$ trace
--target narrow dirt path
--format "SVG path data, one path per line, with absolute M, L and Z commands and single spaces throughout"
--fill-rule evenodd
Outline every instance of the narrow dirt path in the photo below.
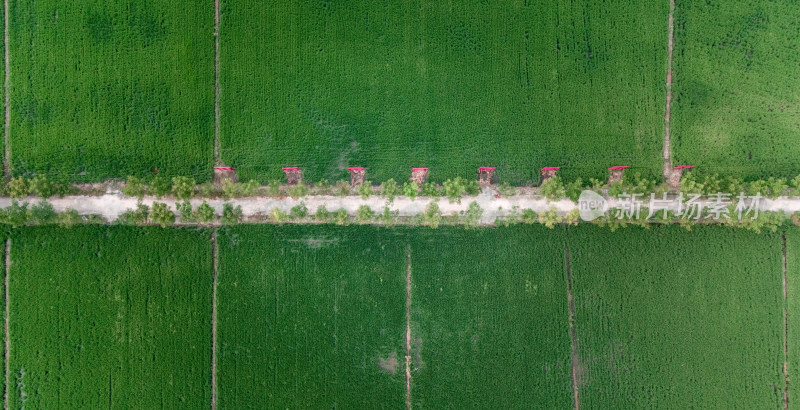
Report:
M 663 171 L 663 175 L 666 181 L 670 182 L 670 177 L 673 172 L 671 158 L 671 130 L 670 126 L 671 116 L 671 104 L 673 96 L 672 88 L 674 37 L 674 20 L 675 0 L 670 0 L 669 5 L 668 28 L 668 52 L 666 82 L 666 97 L 665 120 L 665 129 L 663 153 L 664 164 Z
M 565 263 L 565 268 L 567 284 L 567 290 L 569 313 L 569 322 L 571 341 L 571 372 L 573 392 L 574 406 L 575 410 L 580 410 L 580 405 L 578 389 L 579 381 L 578 369 L 580 361 L 577 349 L 576 338 L 576 330 L 574 324 L 574 316 L 575 306 L 572 294 L 572 283 L 569 248 L 566 239 L 564 245 Z
M 9 0 L 4 0 L 4 74 L 4 146 L 3 175 L 6 180 L 10 179 L 11 174 L 10 157 L 11 159 L 10 136 L 10 61 L 9 20 Z
M 215 127 L 213 148 L 214 164 L 216 165 L 220 165 L 220 146 L 219 142 L 220 130 L 220 57 L 220 41 L 219 37 L 220 21 L 220 0 L 215 0 L 215 13 L 214 26 L 215 48 Z
M 217 382 L 216 378 L 217 372 L 217 283 L 218 252 L 217 241 L 217 231 L 215 228 L 211 235 L 212 257 L 212 314 L 211 318 L 212 336 L 211 367 L 211 409 L 216 410 L 217 406 Z
M 783 324 L 784 328 L 783 347 L 784 358 L 783 369 L 785 384 L 783 395 L 784 403 L 784 410 L 788 409 L 788 392 L 789 388 L 788 365 L 788 316 L 787 265 L 787 259 L 786 236 L 784 231 L 781 236 L 782 240 L 782 268 L 783 300 L 784 304 L 783 313 Z
M 10 359 L 9 317 L 10 308 L 9 304 L 10 300 L 9 293 L 9 276 L 11 260 L 10 253 L 11 240 L 6 238 L 4 253 L 4 339 L 4 367 L 5 383 L 3 397 L 4 409 L 8 410 L 9 406 L 8 400 L 9 398 L 9 391 L 10 369 L 9 363 Z
M 410 365 L 411 357 L 411 252 L 410 245 L 407 245 L 405 254 L 406 264 L 406 321 L 405 344 L 406 351 L 405 360 L 406 390 L 406 408 L 410 410 L 412 406 L 411 399 L 411 369 Z

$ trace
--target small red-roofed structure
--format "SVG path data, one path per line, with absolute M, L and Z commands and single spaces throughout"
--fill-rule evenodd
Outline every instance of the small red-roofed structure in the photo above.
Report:
M 541 168 L 541 173 L 540 184 L 547 180 L 555 176 L 556 176 L 557 172 L 560 168 L 561 167 L 545 167 Z
M 412 168 L 412 172 L 411 174 L 410 181 L 415 182 L 419 185 L 421 185 L 425 183 L 427 179 L 428 173 L 428 168 Z
M 690 169 L 694 167 L 694 165 L 680 165 L 678 166 L 673 166 L 672 172 L 669 172 L 668 181 L 667 181 L 669 186 L 671 190 L 676 190 L 680 189 L 681 182 L 683 170 Z
M 234 182 L 238 182 L 238 178 L 235 172 L 234 168 L 226 166 L 223 164 L 213 167 L 213 183 L 220 187 L 223 180 L 228 179 Z
M 350 183 L 352 187 L 360 186 L 364 183 L 365 179 L 365 168 L 361 167 L 351 167 L 347 169 L 350 171 Z
M 302 181 L 302 170 L 298 167 L 284 167 L 283 170 L 286 176 L 287 182 L 290 185 L 295 185 Z
M 480 186 L 486 186 L 491 185 L 497 182 L 495 174 L 496 167 L 478 167 L 479 182 Z
M 623 177 L 624 171 L 630 167 L 628 166 L 613 166 L 609 168 L 609 174 L 608 185 L 618 181 L 621 181 Z

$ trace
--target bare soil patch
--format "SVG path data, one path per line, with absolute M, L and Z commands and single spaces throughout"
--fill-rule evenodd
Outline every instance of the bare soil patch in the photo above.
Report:
M 211 394 L 212 392 L 211 406 L 212 410 L 217 409 L 217 384 L 216 380 L 217 368 L 217 290 L 217 264 L 218 260 L 217 237 L 217 232 L 214 230 L 211 237 L 212 253 L 212 289 L 212 313 L 211 317 L 212 323 L 212 328 L 211 375 Z
M 674 20 L 675 0 L 670 0 L 668 20 L 668 51 L 667 62 L 666 85 L 667 94 L 666 95 L 665 118 L 665 131 L 663 153 L 664 162 L 663 173 L 665 180 L 670 180 L 672 170 L 671 155 L 671 136 L 670 131 L 671 103 L 673 96 L 672 88 L 674 37 Z
M 579 393 L 579 386 L 586 373 L 585 367 L 581 362 L 577 347 L 577 339 L 576 330 L 574 324 L 574 317 L 575 305 L 572 293 L 572 284 L 569 247 L 565 240 L 565 269 L 567 284 L 568 308 L 569 322 L 571 341 L 571 368 L 574 408 L 577 410 L 580 408 Z
M 378 364 L 381 369 L 391 374 L 391 375 L 395 375 L 399 363 L 397 357 L 397 352 L 391 352 L 388 357 L 384 358 L 378 358 Z

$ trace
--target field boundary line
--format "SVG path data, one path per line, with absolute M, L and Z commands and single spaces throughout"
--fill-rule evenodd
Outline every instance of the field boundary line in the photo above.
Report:
M 213 147 L 214 165 L 220 165 L 220 149 L 219 145 L 220 125 L 220 77 L 219 73 L 220 69 L 220 43 L 219 39 L 220 19 L 220 0 L 215 0 L 214 6 L 215 8 L 214 29 L 215 47 L 215 126 Z
M 787 273 L 787 258 L 786 235 L 785 231 L 783 231 L 781 236 L 782 242 L 782 279 L 783 301 L 783 352 L 784 356 L 783 371 L 785 385 L 783 395 L 784 405 L 784 409 L 788 410 L 788 395 L 789 387 L 788 364 L 788 308 Z
M 567 285 L 568 311 L 571 345 L 571 373 L 573 394 L 574 408 L 576 410 L 580 409 L 578 386 L 578 373 L 577 368 L 579 359 L 578 356 L 576 340 L 577 338 L 574 323 L 574 316 L 575 306 L 572 291 L 572 283 L 570 259 L 570 255 L 567 238 L 565 238 L 564 246 L 565 270 Z
M 406 321 L 405 344 L 406 353 L 405 358 L 406 393 L 406 409 L 411 410 L 411 370 L 410 366 L 411 354 L 411 249 L 410 244 L 407 244 L 405 253 L 406 269 Z
M 217 394 L 217 382 L 216 378 L 217 360 L 217 279 L 218 254 L 217 239 L 217 230 L 215 229 L 211 233 L 212 273 L 212 301 L 211 324 L 212 349 L 211 354 L 211 409 L 216 410 L 218 397 Z
M 663 175 L 666 181 L 669 182 L 671 173 L 673 172 L 672 168 L 671 153 L 671 104 L 673 96 L 672 88 L 673 64 L 674 36 L 674 22 L 675 0 L 669 0 L 668 30 L 668 49 L 666 79 L 666 95 L 665 118 L 665 128 L 663 152 L 664 166 L 663 171 Z
M 10 139 L 10 52 L 9 48 L 10 44 L 9 25 L 9 0 L 4 0 L 4 77 L 4 149 L 3 172 L 4 177 L 7 181 L 11 177 L 10 160 L 11 156 Z
M 9 366 L 10 356 L 9 318 L 10 307 L 9 303 L 10 299 L 9 284 L 9 276 L 11 259 L 10 256 L 10 250 L 11 240 L 6 238 L 4 250 L 4 304 L 4 369 L 5 381 L 3 397 L 4 409 L 8 410 L 9 406 L 8 401 L 9 395 L 10 364 Z

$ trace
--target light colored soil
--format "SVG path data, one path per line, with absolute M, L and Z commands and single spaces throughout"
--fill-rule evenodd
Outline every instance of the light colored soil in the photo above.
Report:
M 220 42 L 219 38 L 220 20 L 220 0 L 215 0 L 214 6 L 215 8 L 214 34 L 215 40 L 215 129 L 213 149 L 214 161 L 215 164 L 219 164 L 221 160 L 220 155 L 219 137 L 220 135 L 220 67 Z
M 672 87 L 672 81 L 673 71 L 672 67 L 673 63 L 674 37 L 674 20 L 675 0 L 670 0 L 668 23 L 668 57 L 667 62 L 666 85 L 667 94 L 666 95 L 665 120 L 665 129 L 663 155 L 664 160 L 663 177 L 669 182 L 672 171 L 671 152 L 671 130 L 670 126 L 671 112 L 671 104 L 673 96 Z
M 574 406 L 575 410 L 580 410 L 579 391 L 579 387 L 586 371 L 584 366 L 582 365 L 577 346 L 577 339 L 576 330 L 574 324 L 574 318 L 575 306 L 572 291 L 572 287 L 570 259 L 569 247 L 565 241 L 565 268 L 567 284 L 568 308 L 569 323 L 571 340 L 571 370 L 573 393 Z
M 788 395 L 789 387 L 788 364 L 788 359 L 789 355 L 788 350 L 788 314 L 787 305 L 788 301 L 787 282 L 787 259 L 786 236 L 784 231 L 781 236 L 782 240 L 782 273 L 783 295 L 784 302 L 783 317 L 784 332 L 783 339 L 783 348 L 784 356 L 783 371 L 785 384 L 783 393 L 784 403 L 784 409 L 788 410 Z
M 516 206 L 518 214 L 525 209 L 530 209 L 538 213 L 554 208 L 559 214 L 563 215 L 576 208 L 577 204 L 567 199 L 551 202 L 539 196 L 531 195 L 530 191 L 520 190 L 518 194 L 510 197 L 498 197 L 496 191 L 488 187 L 480 194 L 473 197 L 463 197 L 460 203 L 450 201 L 445 198 L 434 200 L 430 198 L 417 198 L 413 200 L 403 196 L 396 197 L 391 205 L 383 198 L 375 195 L 363 200 L 360 196 L 343 196 L 315 195 L 302 198 L 280 197 L 255 197 L 239 198 L 231 200 L 194 198 L 190 202 L 195 209 L 205 201 L 221 216 L 224 203 L 228 202 L 235 206 L 241 206 L 245 219 L 268 215 L 275 209 L 288 213 L 295 205 L 304 204 L 313 215 L 320 206 L 324 206 L 330 211 L 343 209 L 351 216 L 355 216 L 359 207 L 365 205 L 369 207 L 377 214 L 383 213 L 384 207 L 389 206 L 390 210 L 397 211 L 399 217 L 404 218 L 422 215 L 430 202 L 438 202 L 442 215 L 447 216 L 466 211 L 470 203 L 474 201 L 482 208 L 483 214 L 479 222 L 484 225 L 494 223 L 497 218 L 504 218 L 513 213 Z M 74 209 L 81 215 L 99 215 L 109 222 L 115 221 L 123 213 L 137 207 L 138 199 L 127 197 L 116 192 L 99 195 L 79 195 L 60 198 L 56 197 L 48 199 L 55 211 L 62 212 L 68 209 Z M 759 206 L 760 211 L 783 211 L 788 215 L 800 210 L 800 197 L 781 197 L 773 200 L 761 199 Z M 141 203 L 150 206 L 155 202 L 166 203 L 172 210 L 176 209 L 176 200 L 169 198 L 157 199 L 153 197 L 145 197 Z M 30 197 L 17 200 L 31 204 L 39 203 L 41 198 Z M 12 200 L 8 198 L 0 198 L 0 208 L 11 206 Z M 608 199 L 609 208 L 621 206 L 619 200 Z M 642 197 L 642 206 L 647 207 L 649 198 Z M 704 207 L 708 200 L 699 201 Z M 310 223 L 309 218 L 299 223 Z M 669 209 L 678 210 L 674 204 Z
M 382 370 L 386 371 L 392 375 L 396 374 L 397 369 L 398 365 L 397 352 L 393 352 L 386 358 L 378 358 L 378 365 Z
M 4 85 L 4 120 L 4 149 L 3 174 L 6 179 L 10 178 L 11 174 L 11 166 L 10 162 L 11 158 L 10 139 L 10 62 L 9 19 L 10 10 L 9 9 L 9 0 L 4 0 L 4 66 L 5 70 Z
M 211 369 L 211 391 L 212 395 L 211 402 L 211 406 L 212 410 L 217 409 L 217 382 L 216 378 L 217 370 L 217 283 L 217 264 L 218 260 L 217 241 L 217 233 L 215 229 L 211 236 L 212 254 L 212 288 L 212 314 L 211 318 L 212 322 L 212 336 Z
M 10 378 L 9 364 L 10 360 L 10 339 L 9 335 L 10 309 L 9 284 L 9 276 L 11 260 L 10 253 L 11 240 L 7 238 L 5 242 L 4 259 L 5 267 L 4 272 L 4 301 L 5 305 L 4 314 L 4 360 L 5 388 L 3 396 L 4 409 L 8 409 L 9 382 Z
M 412 287 L 411 278 L 411 252 L 410 245 L 406 245 L 406 321 L 405 344 L 406 351 L 405 360 L 406 390 L 406 408 L 411 410 L 411 367 L 410 363 L 411 359 L 411 291 Z

